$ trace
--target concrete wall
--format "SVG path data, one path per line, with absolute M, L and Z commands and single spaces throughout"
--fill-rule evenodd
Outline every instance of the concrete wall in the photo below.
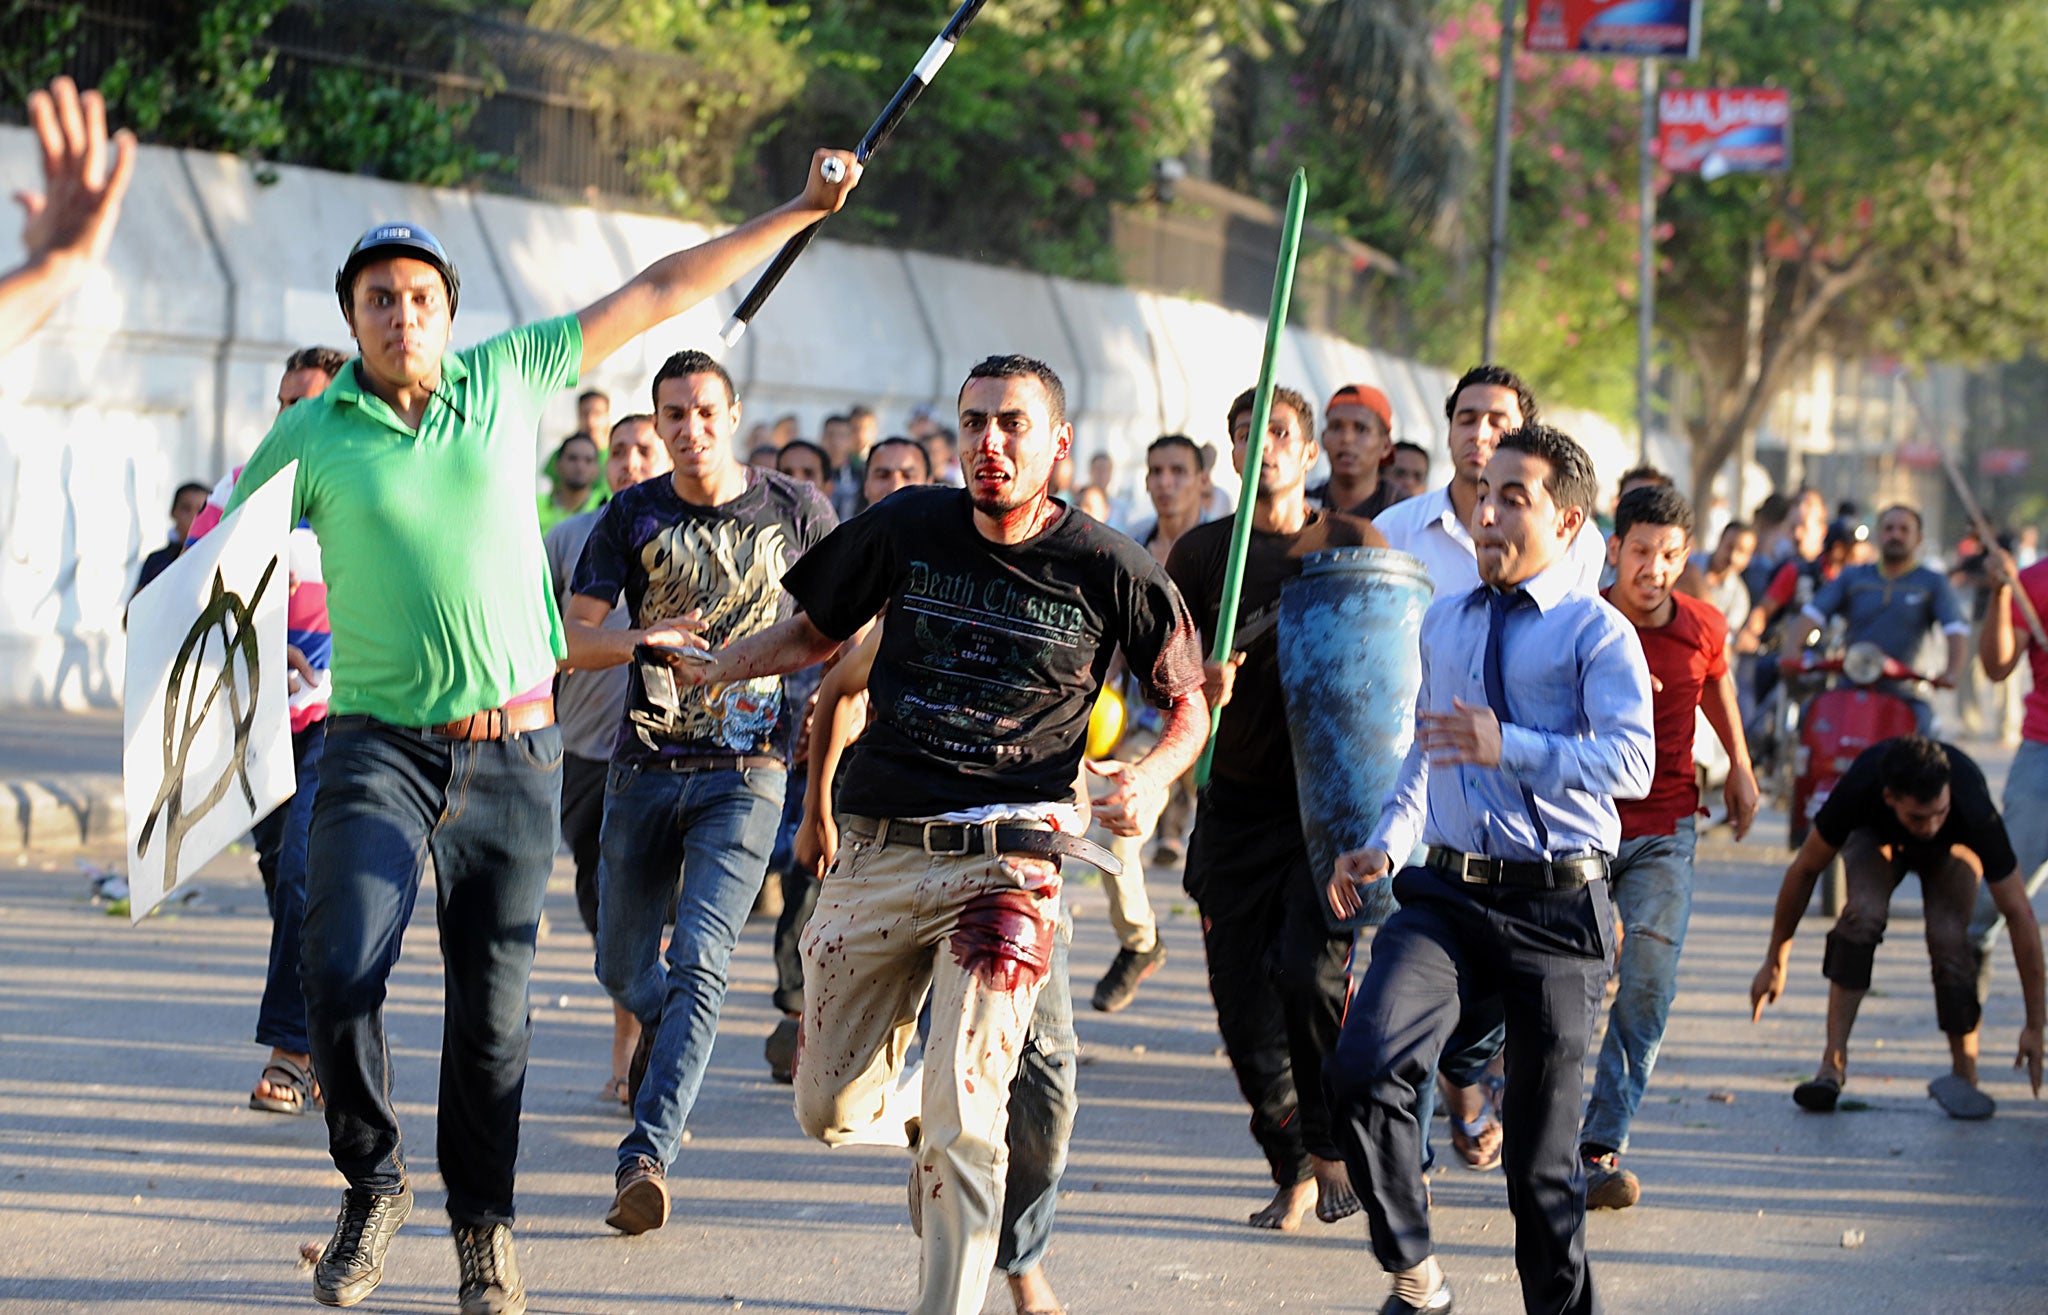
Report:
M 332 288 L 333 271 L 354 237 L 377 220 L 415 218 L 441 237 L 464 276 L 453 345 L 463 347 L 517 323 L 579 309 L 666 253 L 702 241 L 705 229 L 662 219 L 425 188 L 287 167 L 267 186 L 238 158 L 145 147 L 109 262 L 34 341 L 0 361 L 0 705 L 110 705 L 121 696 L 121 609 L 141 557 L 164 542 L 171 491 L 188 478 L 209 484 L 254 449 L 272 418 L 277 371 L 288 352 L 314 342 L 349 347 Z M 1117 458 L 1119 491 L 1140 504 L 1143 446 L 1169 429 L 1220 443 L 1229 399 L 1256 379 L 1263 323 L 1213 305 L 824 240 L 792 272 L 728 362 L 741 386 L 748 424 L 793 411 L 812 435 L 824 415 L 865 401 L 895 433 L 917 403 L 949 404 L 969 364 L 992 351 L 1019 351 L 1047 358 L 1068 382 L 1080 461 L 1103 449 Z M 1443 466 L 1441 403 L 1451 375 L 1351 343 L 1290 329 L 1277 375 L 1319 402 L 1345 381 L 1377 382 L 1393 399 L 1399 436 L 1422 442 Z M 612 393 L 616 413 L 648 409 L 647 386 L 659 361 L 685 346 L 717 350 L 716 333 L 751 278 L 627 347 L 584 382 Z M 38 185 L 36 147 L 25 129 L 0 127 L 0 182 L 8 190 Z M 535 439 L 536 461 L 574 426 L 573 394 L 563 394 Z M 0 232 L 0 268 L 20 259 L 15 230 Z

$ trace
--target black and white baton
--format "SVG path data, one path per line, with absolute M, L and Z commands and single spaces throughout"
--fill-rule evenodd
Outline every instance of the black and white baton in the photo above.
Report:
M 864 165 L 887 140 L 920 94 L 924 91 L 953 52 L 960 37 L 985 5 L 987 0 L 964 0 L 854 150 L 856 161 Z M 728 348 L 739 341 L 762 306 L 816 235 L 821 219 L 788 241 L 743 300 L 719 336 Z M 843 166 L 837 159 L 828 159 L 820 170 L 828 184 L 836 184 L 844 179 Z

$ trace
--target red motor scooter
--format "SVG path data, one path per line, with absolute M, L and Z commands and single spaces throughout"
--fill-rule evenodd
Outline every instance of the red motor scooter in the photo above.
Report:
M 1793 760 L 1789 809 L 1789 844 L 1795 851 L 1802 845 L 1815 815 L 1845 772 L 1865 749 L 1886 739 L 1918 733 L 1918 721 L 1912 704 L 1894 693 L 1874 687 L 1880 682 L 1923 682 L 1927 680 L 1870 642 L 1854 644 L 1838 656 L 1803 655 L 1800 663 L 1780 668 L 1788 676 L 1818 677 L 1826 681 L 1826 688 L 1807 702 L 1800 717 L 1799 737 Z M 1822 911 L 1830 917 L 1838 915 L 1845 901 L 1845 874 L 1839 856 L 1822 876 Z

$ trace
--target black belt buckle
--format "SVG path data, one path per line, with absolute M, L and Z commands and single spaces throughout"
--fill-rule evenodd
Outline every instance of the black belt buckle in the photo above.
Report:
M 1428 854 L 1428 865 L 1457 879 L 1463 884 L 1482 885 L 1494 885 L 1500 880 L 1499 862 L 1482 856 L 1433 845 Z
M 928 821 L 922 824 L 921 846 L 926 854 L 936 856 L 968 856 L 978 851 L 974 842 L 976 838 L 972 828 L 963 824 L 939 821 Z M 959 843 L 957 848 L 934 848 L 933 830 L 940 827 L 957 828 Z

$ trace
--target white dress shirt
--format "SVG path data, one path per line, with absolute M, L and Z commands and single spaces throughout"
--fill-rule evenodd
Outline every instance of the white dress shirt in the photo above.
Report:
M 1419 558 L 1435 588 L 1436 600 L 1463 596 L 1480 586 L 1475 544 L 1466 526 L 1458 520 L 1449 493 L 1448 484 L 1392 506 L 1373 521 L 1390 546 Z M 1605 538 L 1589 520 L 1568 548 L 1566 560 L 1577 570 L 1568 583 L 1583 592 L 1597 593 L 1606 558 Z

